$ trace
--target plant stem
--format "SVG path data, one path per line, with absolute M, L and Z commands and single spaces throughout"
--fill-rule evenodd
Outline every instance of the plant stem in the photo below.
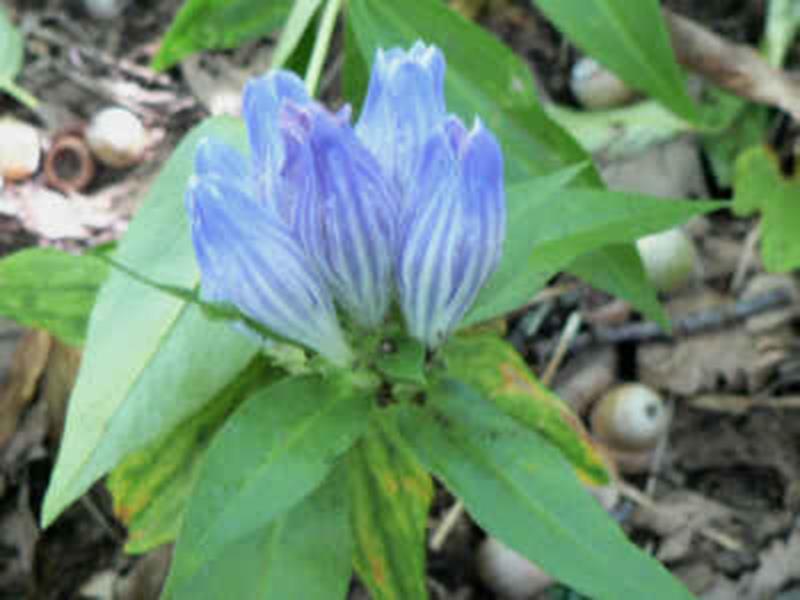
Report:
M 328 0 L 325 6 L 317 32 L 315 43 L 306 73 L 305 82 L 310 94 L 315 95 L 326 56 L 330 45 L 330 41 L 342 1 L 343 0 Z
M 38 108 L 39 102 L 33 95 L 23 88 L 19 86 L 10 80 L 0 81 L 0 90 L 7 92 L 10 95 L 30 109 L 34 110 Z

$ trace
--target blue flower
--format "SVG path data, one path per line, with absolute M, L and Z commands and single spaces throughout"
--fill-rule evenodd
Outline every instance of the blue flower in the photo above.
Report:
M 356 129 L 358 135 L 378 160 L 392 185 L 396 185 L 401 203 L 405 197 L 404 191 L 411 179 L 423 147 L 430 135 L 446 117 L 444 90 L 445 61 L 441 53 L 436 47 L 417 42 L 408 52 L 395 47 L 387 51 L 378 50 L 370 79 L 367 96 Z
M 312 172 L 315 189 L 299 202 L 297 230 L 304 247 L 325 278 L 339 304 L 363 327 L 374 329 L 382 323 L 392 298 L 392 270 L 397 224 L 397 207 L 376 160 L 357 138 L 348 121 L 341 116 L 333 116 L 318 105 L 287 111 L 287 119 L 296 135 L 292 159 L 299 163 L 306 163 L 306 172 Z
M 332 297 L 322 278 L 281 215 L 284 211 L 276 209 L 285 198 L 261 197 L 262 185 L 294 195 L 291 179 L 282 175 L 282 168 L 276 168 L 268 180 L 259 169 L 278 152 L 284 151 L 275 138 L 267 143 L 252 142 L 254 156 L 251 165 L 231 147 L 208 138 L 200 143 L 196 157 L 195 172 L 188 189 L 186 198 L 196 256 L 201 272 L 201 294 L 207 301 L 231 303 L 247 316 L 285 337 L 314 349 L 336 364 L 346 364 L 351 358 L 351 351 L 339 326 Z M 258 139 L 262 122 L 256 119 L 248 122 L 251 140 Z
M 430 347 L 436 347 L 453 331 L 471 306 L 480 290 L 495 269 L 501 256 L 505 232 L 505 205 L 502 152 L 493 135 L 478 120 L 469 133 L 457 118 L 449 117 L 428 140 L 417 163 L 417 167 L 408 185 L 409 210 L 401 226 L 400 243 L 396 266 L 396 276 L 401 306 L 410 334 Z
M 378 53 L 364 109 L 356 127 L 351 126 L 349 106 L 333 114 L 309 97 L 300 79 L 280 70 L 248 83 L 244 96 L 244 112 L 251 148 L 249 160 L 218 141 L 206 140 L 200 145 L 187 199 L 204 298 L 233 304 L 246 315 L 281 335 L 311 348 L 340 365 L 349 362 L 352 354 L 337 320 L 337 307 L 347 312 L 355 323 L 370 330 L 381 326 L 392 302 L 397 299 L 410 334 L 434 349 L 456 328 L 500 260 L 505 231 L 505 207 L 502 154 L 495 138 L 478 120 L 469 132 L 457 118 L 446 114 L 444 95 L 444 60 L 437 48 L 417 43 L 408 51 L 393 49 Z

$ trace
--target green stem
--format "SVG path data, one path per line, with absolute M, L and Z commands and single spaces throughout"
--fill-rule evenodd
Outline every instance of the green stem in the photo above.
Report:
M 310 94 L 315 95 L 326 56 L 330 46 L 330 42 L 342 0 L 328 0 L 325 6 L 317 32 L 315 43 L 306 73 L 305 82 Z
M 33 95 L 23 88 L 19 86 L 10 80 L 4 80 L 0 82 L 0 89 L 6 92 L 20 102 L 33 111 L 38 108 L 39 102 Z

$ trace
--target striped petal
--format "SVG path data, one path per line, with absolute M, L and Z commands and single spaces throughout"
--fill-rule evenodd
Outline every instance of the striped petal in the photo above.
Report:
M 275 71 L 247 83 L 243 97 L 243 113 L 247 128 L 251 147 L 257 197 L 270 206 L 275 208 L 291 227 L 295 200 L 281 184 L 280 171 L 283 167 L 286 153 L 280 129 L 280 115 L 284 107 L 289 103 L 302 106 L 308 104 L 311 100 L 301 79 L 289 71 Z
M 405 198 L 404 192 L 416 167 L 416 162 L 426 141 L 446 116 L 444 89 L 445 61 L 438 48 L 417 42 L 410 50 L 406 51 L 396 48 L 386 51 L 378 50 L 370 80 L 367 97 L 356 129 L 358 136 L 378 160 L 391 182 L 400 192 L 400 198 Z
M 211 173 L 194 177 L 187 192 L 187 198 L 194 246 L 201 272 L 201 289 L 203 297 L 210 301 L 232 303 L 243 313 L 279 334 L 316 350 L 337 364 L 346 364 L 352 356 L 338 324 L 332 299 L 313 266 L 287 228 L 271 211 L 250 197 L 250 190 L 232 177 Z
M 313 172 L 314 189 L 299 202 L 297 230 L 308 255 L 313 258 L 340 305 L 350 314 L 357 323 L 366 327 L 375 327 L 383 321 L 392 296 L 392 283 L 391 279 L 396 232 L 396 204 L 374 158 L 359 141 L 347 122 L 317 106 L 309 106 L 301 110 L 287 110 L 285 117 L 289 122 L 285 129 L 294 133 L 295 142 L 286 146 L 291 148 L 289 160 L 308 165 L 307 169 Z
M 410 334 L 430 347 L 437 347 L 454 330 L 499 262 L 505 233 L 505 205 L 502 155 L 496 140 L 478 121 L 469 133 L 458 120 L 451 116 L 425 146 L 409 187 L 409 210 L 401 226 L 396 272 L 400 302 Z

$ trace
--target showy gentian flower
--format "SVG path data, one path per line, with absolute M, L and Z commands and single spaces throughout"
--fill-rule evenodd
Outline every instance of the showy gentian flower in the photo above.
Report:
M 222 143 L 208 139 L 201 144 L 187 198 L 195 248 L 201 272 L 201 292 L 208 301 L 231 303 L 247 316 L 287 338 L 316 350 L 335 363 L 346 364 L 353 356 L 338 321 L 336 305 L 359 327 L 373 330 L 383 324 L 393 299 L 399 303 L 410 335 L 434 349 L 457 327 L 499 261 L 505 232 L 505 206 L 502 155 L 495 138 L 479 121 L 468 131 L 458 118 L 446 113 L 444 97 L 444 59 L 438 49 L 418 43 L 409 50 L 378 51 L 362 116 L 353 128 L 348 107 L 334 114 L 309 97 L 301 81 L 291 73 L 278 71 L 250 82 L 245 90 L 243 111 L 252 151 L 249 161 Z

